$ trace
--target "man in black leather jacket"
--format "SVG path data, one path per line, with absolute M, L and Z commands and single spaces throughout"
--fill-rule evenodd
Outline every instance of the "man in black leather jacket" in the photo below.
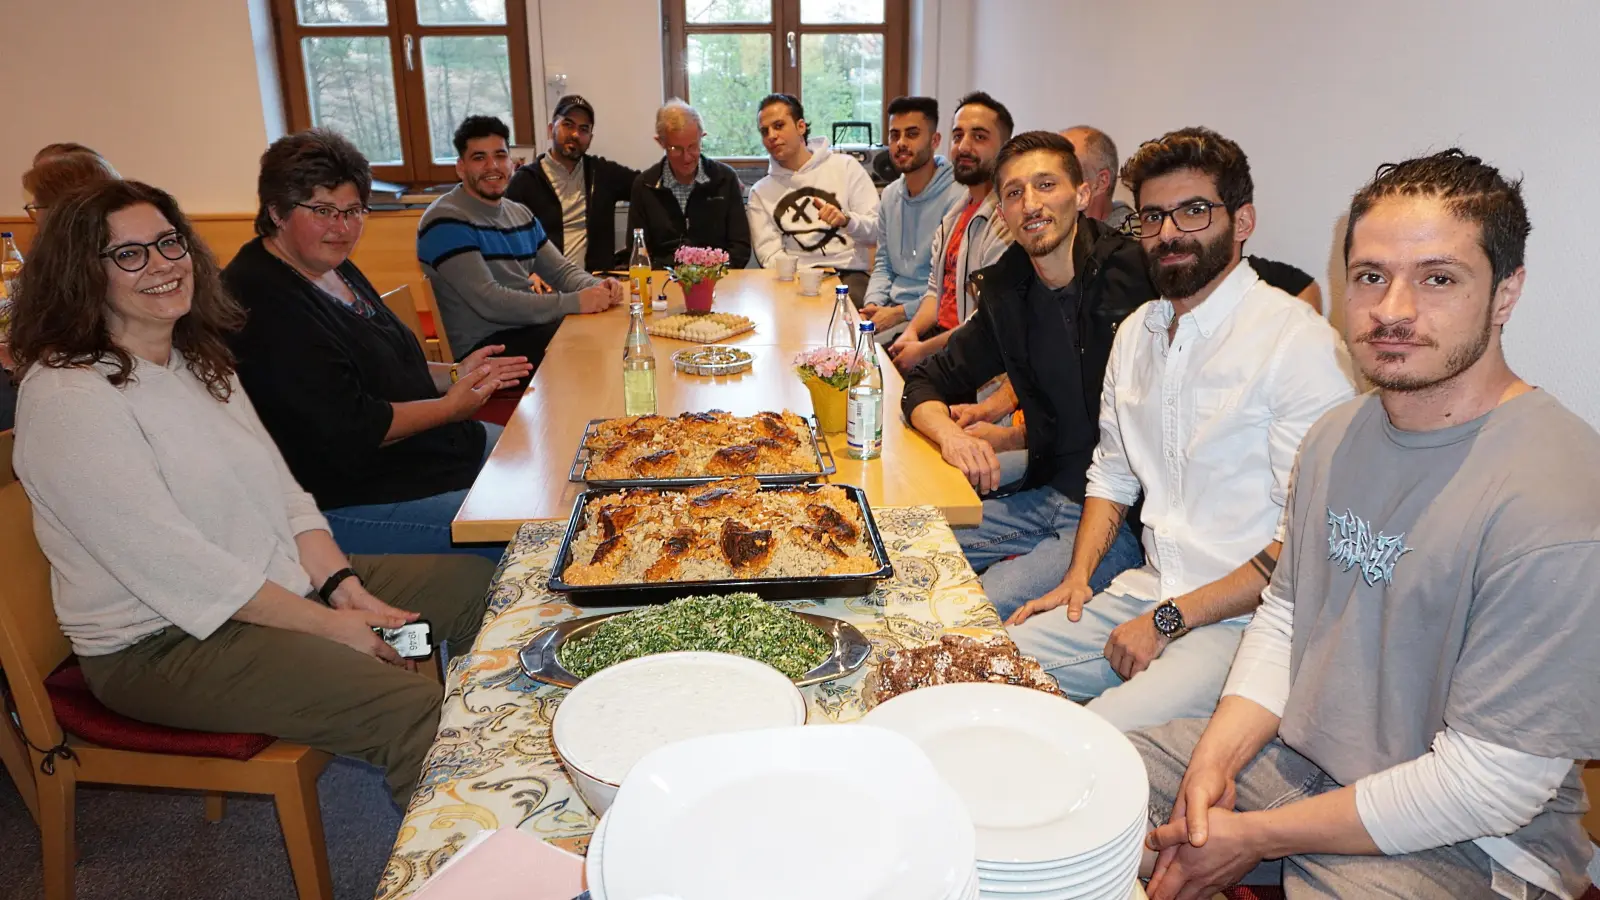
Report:
M 1026 422 L 1027 471 L 1016 493 L 985 498 L 981 527 L 957 530 L 958 539 L 1002 615 L 1057 585 L 1069 562 L 1084 495 L 1087 469 L 1099 438 L 1098 419 L 1103 376 L 1116 329 L 1131 312 L 1155 297 L 1138 244 L 1083 214 L 1089 190 L 1070 142 L 1052 132 L 1029 132 L 1015 137 L 1000 151 L 995 176 L 1001 212 L 1016 242 L 997 262 L 973 275 L 968 286 L 980 298 L 975 315 L 953 333 L 947 346 L 908 374 L 901 409 L 915 427 L 940 447 L 944 459 L 962 470 L 979 493 L 992 494 L 1000 487 L 999 464 L 992 443 L 953 420 L 949 404 L 970 402 L 979 388 L 1001 374 L 1008 375 Z M 1121 570 L 1141 564 L 1143 554 L 1131 529 L 1124 524 L 1091 581 L 1101 591 Z

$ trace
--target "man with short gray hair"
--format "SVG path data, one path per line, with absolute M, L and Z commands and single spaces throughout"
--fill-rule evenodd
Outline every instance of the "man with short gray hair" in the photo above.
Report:
M 673 264 L 673 254 L 682 246 L 710 247 L 728 251 L 730 268 L 745 268 L 750 256 L 751 242 L 740 184 L 732 167 L 702 156 L 703 122 L 696 109 L 675 97 L 662 106 L 656 117 L 656 140 L 666 153 L 662 161 L 641 173 L 634 181 L 630 198 L 629 230 L 643 228 L 653 267 L 664 268 Z
M 1117 147 L 1108 134 L 1092 126 L 1078 125 L 1060 131 L 1061 135 L 1069 140 L 1073 145 L 1091 192 L 1089 204 L 1084 211 L 1087 216 L 1104 222 L 1115 230 L 1120 230 L 1133 211 L 1127 204 L 1114 198 L 1119 163 Z

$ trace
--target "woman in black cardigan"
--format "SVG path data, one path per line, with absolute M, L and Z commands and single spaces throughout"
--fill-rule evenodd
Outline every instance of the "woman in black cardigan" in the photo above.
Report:
M 223 281 L 248 312 L 247 326 L 233 340 L 240 380 L 299 482 L 316 498 L 340 546 L 352 553 L 431 553 L 452 551 L 449 525 L 501 430 L 498 426 L 471 419 L 497 388 L 511 386 L 531 372 L 524 357 L 494 357 L 502 348 L 489 345 L 456 365 L 428 363 L 414 335 L 386 306 L 349 257 L 363 231 L 371 180 L 369 164 L 352 143 L 335 133 L 316 129 L 278 139 L 262 156 L 255 239 L 244 246 L 226 268 Z M 499 559 L 500 547 L 467 550 Z

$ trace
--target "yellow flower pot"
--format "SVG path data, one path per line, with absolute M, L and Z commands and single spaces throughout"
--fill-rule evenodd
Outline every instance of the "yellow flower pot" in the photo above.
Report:
M 815 414 L 819 425 L 823 433 L 828 434 L 840 433 L 846 431 L 846 406 L 847 394 L 844 389 L 836 388 L 819 379 L 802 379 L 811 395 Z

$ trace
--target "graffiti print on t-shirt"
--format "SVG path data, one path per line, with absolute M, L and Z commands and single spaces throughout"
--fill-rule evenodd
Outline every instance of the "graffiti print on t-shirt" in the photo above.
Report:
M 837 229 L 826 224 L 818 214 L 820 202 L 824 202 L 840 208 L 838 197 L 825 189 L 808 186 L 797 188 L 786 195 L 776 204 L 774 218 L 778 228 L 783 235 L 792 239 L 801 250 L 808 252 L 826 251 L 831 241 L 838 241 L 841 247 L 848 247 L 848 241 Z

